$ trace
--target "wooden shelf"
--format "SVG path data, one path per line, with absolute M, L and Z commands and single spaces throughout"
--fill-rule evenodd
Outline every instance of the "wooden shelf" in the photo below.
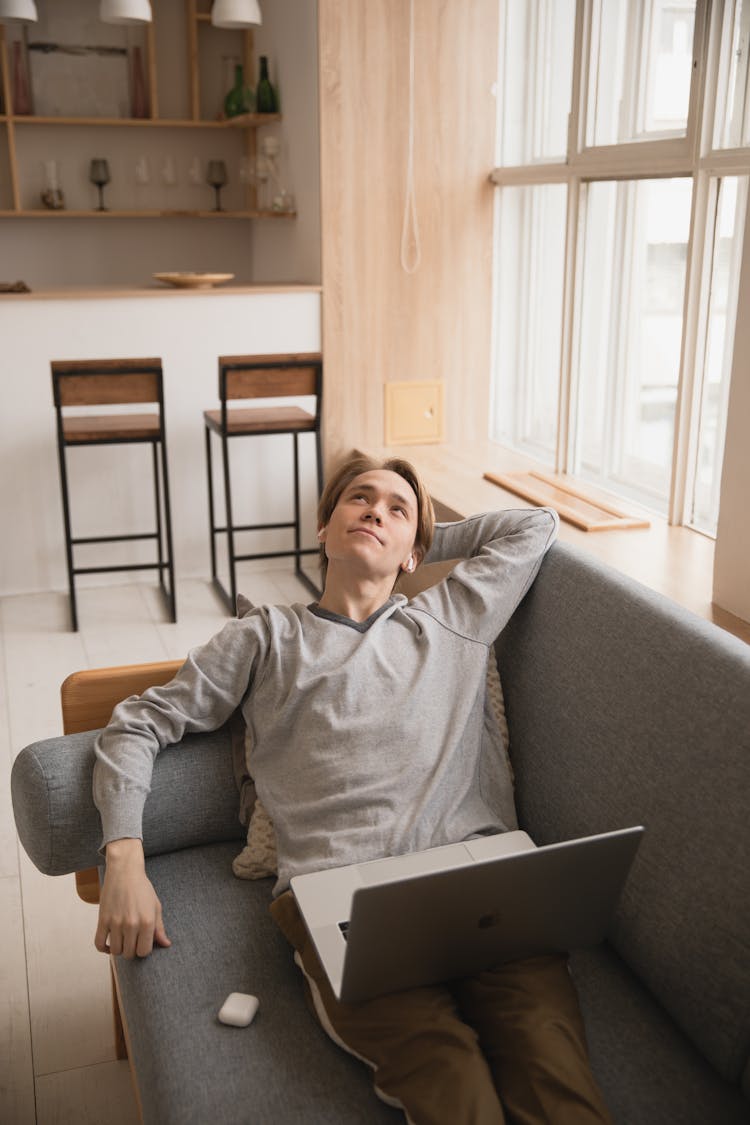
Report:
M 146 80 L 151 116 L 146 118 L 81 116 L 21 115 L 8 112 L 0 115 L 0 155 L 7 152 L 8 175 L 3 187 L 3 208 L 0 204 L 0 218 L 133 218 L 294 219 L 297 213 L 258 209 L 258 190 L 254 183 L 247 184 L 238 200 L 241 209 L 220 212 L 200 209 L 147 208 L 100 211 L 85 209 L 50 211 L 33 205 L 38 197 L 30 195 L 26 177 L 31 159 L 30 152 L 39 147 L 40 135 L 32 139 L 34 127 L 97 129 L 155 129 L 180 131 L 189 130 L 235 130 L 231 148 L 240 148 L 252 168 L 256 161 L 257 129 L 282 121 L 282 114 L 251 113 L 224 120 L 208 119 L 200 115 L 212 110 L 201 98 L 199 35 L 210 21 L 210 12 L 198 11 L 196 0 L 183 0 L 188 37 L 187 70 L 189 117 L 176 119 L 159 117 L 155 25 L 149 24 L 146 30 Z M 5 110 L 13 109 L 10 75 L 10 56 L 7 33 L 0 23 L 0 92 Z M 246 31 L 241 36 L 243 61 L 248 75 L 252 64 L 253 52 L 253 33 Z M 163 144 L 152 131 L 151 141 L 143 146 L 153 150 Z M 205 135 L 199 147 L 207 148 L 211 143 Z M 21 132 L 26 138 L 20 152 L 18 146 Z M 58 135 L 57 146 L 68 147 Z M 31 208 L 24 207 L 24 199 L 32 203 Z M 48 102 L 42 108 L 48 109 L 52 104 Z
M 296 218 L 296 212 L 263 211 L 253 210 L 229 211 L 201 210 L 107 210 L 103 211 L 93 210 L 48 210 L 40 208 L 27 210 L 0 210 L 0 218 L 49 218 L 53 219 L 72 218 L 95 218 L 100 219 L 123 218 L 191 218 L 232 219 L 270 219 L 279 220 Z
M 27 125 L 129 127 L 192 128 L 215 128 L 219 129 L 236 128 L 255 128 L 282 121 L 281 114 L 246 114 L 226 120 L 211 120 L 140 118 L 60 117 L 45 117 L 30 115 L 0 116 L 0 122 L 11 122 L 17 126 Z
M 221 122 L 223 126 L 231 128 L 255 128 L 281 121 L 282 117 L 281 113 L 253 113 L 239 115 Z

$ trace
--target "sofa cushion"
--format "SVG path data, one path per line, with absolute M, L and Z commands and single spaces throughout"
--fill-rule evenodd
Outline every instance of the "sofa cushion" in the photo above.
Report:
M 570 962 L 585 1019 L 589 1052 L 593 1069 L 615 1122 L 624 1125 L 738 1125 L 748 1120 L 748 1104 L 739 1091 L 719 1077 L 687 1037 L 683 1035 L 611 947 L 604 945 L 592 950 L 575 952 Z
M 402 1124 L 403 1115 L 379 1102 L 372 1091 L 369 1069 L 333 1045 L 306 1008 L 301 977 L 293 962 L 293 953 L 268 913 L 273 881 L 245 882 L 235 879 L 230 868 L 236 845 L 220 844 L 149 858 L 146 868 L 163 905 L 165 925 L 173 944 L 140 961 L 117 960 L 118 979 L 144 1111 L 144 1125 L 238 1125 L 262 1121 L 278 1125 Z M 259 1011 L 249 1028 L 239 1029 L 219 1024 L 216 1015 L 227 995 L 235 990 L 259 997 Z
M 614 946 L 724 1078 L 739 1084 L 750 1046 L 750 896 L 746 893 L 750 831 L 746 807 L 750 766 L 750 649 L 739 640 L 567 546 L 557 543 L 546 557 L 535 584 L 498 643 L 501 675 L 505 689 L 520 823 L 539 844 L 641 823 L 647 828 L 610 934 Z
M 319 1027 L 305 1005 L 301 978 L 293 963 L 291 950 L 268 914 L 272 881 L 240 882 L 230 872 L 233 844 L 220 844 L 149 858 L 148 871 L 163 904 L 166 929 L 174 944 L 140 961 L 117 960 L 118 977 L 144 1109 L 144 1125 L 202 1125 L 209 1120 L 231 1125 L 268 1121 L 278 1125 L 340 1125 L 403 1122 L 403 1116 L 375 1099 L 368 1068 L 337 1048 Z M 613 951 L 601 948 L 574 956 L 573 971 L 583 1006 L 594 1069 L 618 1125 L 703 1125 L 710 1120 L 732 1125 L 746 1121 L 747 1105 L 738 1093 L 720 1080 Z M 226 1028 L 215 1018 L 224 999 L 232 990 L 257 994 L 261 1006 L 249 1029 Z

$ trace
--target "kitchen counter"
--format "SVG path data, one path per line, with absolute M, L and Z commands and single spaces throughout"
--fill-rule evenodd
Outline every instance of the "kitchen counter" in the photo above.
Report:
M 101 300 L 140 297 L 187 296 L 222 296 L 297 293 L 321 293 L 322 286 L 302 283 L 296 284 L 283 284 L 221 285 L 205 288 L 194 288 L 178 287 L 156 282 L 142 287 L 99 286 L 90 288 L 72 288 L 34 291 L 27 293 L 1 293 L 0 300 L 7 298 L 13 302 L 35 300 Z

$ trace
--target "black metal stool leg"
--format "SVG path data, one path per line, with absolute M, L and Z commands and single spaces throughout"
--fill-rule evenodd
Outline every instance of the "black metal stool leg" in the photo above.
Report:
M 210 536 L 210 548 L 211 570 L 212 579 L 215 581 L 217 577 L 216 552 L 215 538 L 216 534 L 216 527 L 213 492 L 213 480 L 211 446 L 211 430 L 207 424 L 205 430 L 207 477 Z
M 322 591 L 309 577 L 301 567 L 301 522 L 299 476 L 299 461 L 298 434 L 294 432 L 294 504 L 295 508 L 294 525 L 295 542 L 294 546 L 295 552 L 295 575 L 307 588 L 317 600 L 322 595 Z M 318 479 L 319 485 L 321 479 L 319 475 Z
M 176 606 L 176 589 L 175 585 L 172 528 L 167 457 L 166 440 L 165 434 L 162 434 L 161 444 L 162 476 L 162 485 L 164 501 L 164 516 L 167 558 L 167 567 L 169 575 L 169 588 L 168 601 L 170 616 L 173 623 L 177 621 Z M 160 576 L 164 572 L 160 570 Z
M 293 462 L 294 484 L 294 536 L 295 562 L 295 571 L 298 576 L 301 571 L 300 560 L 301 537 L 300 532 L 300 501 L 299 478 L 299 460 L 298 433 L 293 433 Z
M 224 596 L 230 612 L 236 613 L 237 594 L 236 571 L 234 537 L 234 529 L 232 513 L 231 488 L 229 458 L 229 445 L 227 435 L 222 434 L 222 451 L 225 495 L 226 521 L 227 551 L 229 567 L 230 589 L 229 597 Z
M 66 559 L 68 578 L 71 625 L 72 631 L 78 631 L 78 622 L 74 571 L 71 523 L 65 450 L 64 442 L 62 436 L 58 433 L 58 449 L 65 537 Z
M 164 559 L 163 554 L 163 533 L 161 513 L 161 499 L 159 483 L 159 471 L 158 454 L 156 442 L 151 443 L 155 504 L 156 526 L 158 572 L 159 585 L 166 596 L 166 589 L 164 581 L 163 566 Z
M 323 487 L 322 445 L 320 428 L 318 428 L 315 435 L 316 445 L 316 462 L 317 474 L 318 498 L 322 497 Z

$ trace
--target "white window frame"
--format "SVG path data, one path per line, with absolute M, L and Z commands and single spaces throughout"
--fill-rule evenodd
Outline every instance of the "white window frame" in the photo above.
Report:
M 718 93 L 728 80 L 730 30 L 725 29 L 722 43 L 722 0 L 696 1 L 693 47 L 693 70 L 685 135 L 664 134 L 651 139 L 593 147 L 585 146 L 591 37 L 595 32 L 597 0 L 577 0 L 571 109 L 568 132 L 568 151 L 565 160 L 495 168 L 489 178 L 496 187 L 565 183 L 568 188 L 558 426 L 555 471 L 572 474 L 578 391 L 576 377 L 578 356 L 577 323 L 581 300 L 578 262 L 582 253 L 584 207 L 582 198 L 588 184 L 599 181 L 686 177 L 694 180 L 687 256 L 684 310 L 668 514 L 669 523 L 686 524 L 693 485 L 693 469 L 699 430 L 701 381 L 705 354 L 708 297 L 711 279 L 711 246 L 706 245 L 710 212 L 715 203 L 718 178 L 725 176 L 750 176 L 750 146 L 727 149 L 713 148 Z M 652 19 L 655 0 L 644 0 L 644 19 Z

